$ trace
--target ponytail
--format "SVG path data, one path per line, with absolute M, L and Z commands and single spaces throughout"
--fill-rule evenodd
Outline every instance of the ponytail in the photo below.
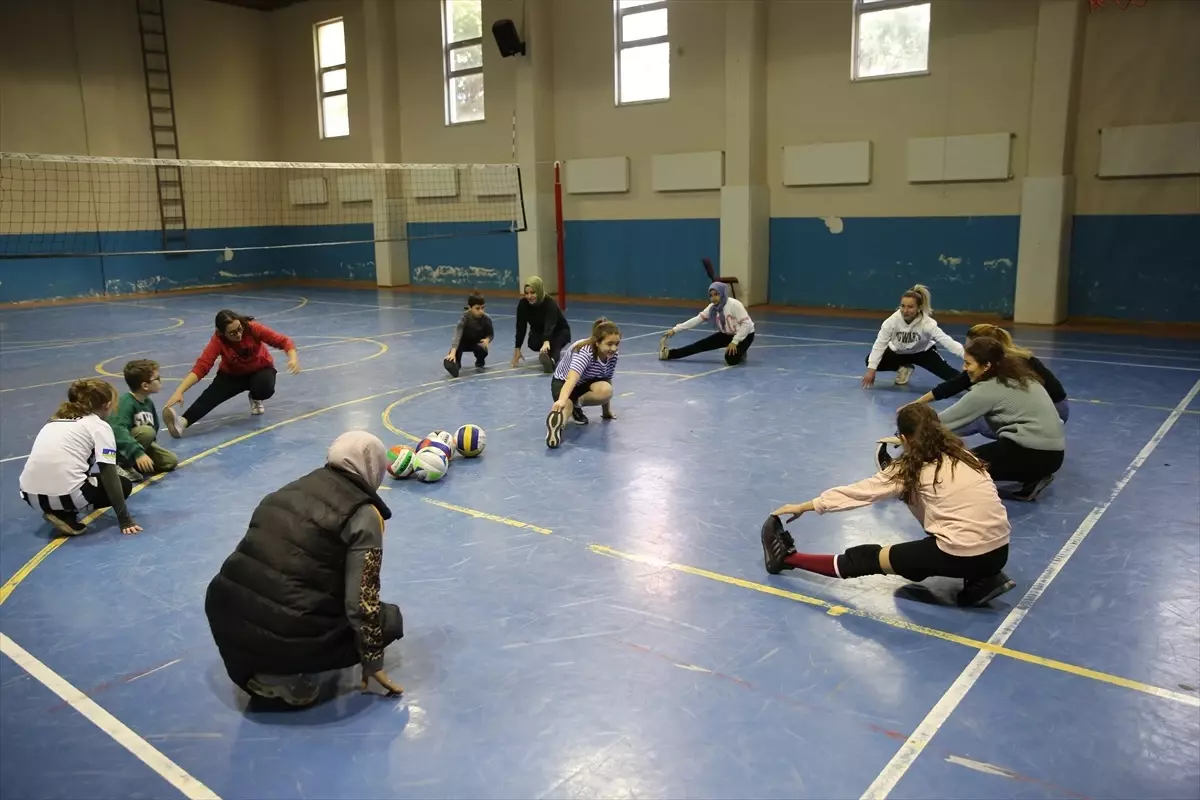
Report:
M 97 414 L 116 399 L 117 393 L 110 383 L 98 378 L 75 380 L 68 389 L 67 401 L 61 404 L 52 416 L 51 420 L 65 420 L 80 419 L 90 414 Z
M 973 326 L 967 331 L 967 339 L 992 338 L 998 341 L 1002 346 L 1007 354 L 1027 359 L 1033 356 L 1032 351 L 1026 348 L 1017 346 L 1008 331 L 995 325 L 987 323 L 981 323 Z
M 615 334 L 619 336 L 621 332 L 618 326 L 613 322 L 604 317 L 599 317 L 593 324 L 590 336 L 587 339 L 581 340 L 572 347 L 572 352 L 578 352 L 587 346 L 591 346 L 594 354 L 600 343 L 607 337 Z
M 907 297 L 913 299 L 916 303 L 919 311 L 932 318 L 933 312 L 930 289 L 922 284 L 917 284 L 902 294 L 902 298 Z

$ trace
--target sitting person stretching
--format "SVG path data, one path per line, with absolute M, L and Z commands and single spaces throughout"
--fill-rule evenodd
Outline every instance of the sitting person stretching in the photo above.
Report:
M 847 579 L 895 573 L 915 583 L 937 575 L 965 580 L 956 600 L 960 606 L 983 606 L 1016 586 L 1003 571 L 1008 559 L 1010 527 L 1006 511 L 982 462 L 940 423 L 934 411 L 925 403 L 903 407 L 896 416 L 898 438 L 905 451 L 873 476 L 853 484 L 829 489 L 811 501 L 777 508 L 762 527 L 761 538 L 765 568 L 771 574 L 794 568 L 834 578 Z M 842 555 L 798 553 L 792 536 L 784 529 L 781 517 L 791 515 L 788 523 L 811 510 L 820 514 L 843 511 L 894 498 L 902 499 L 927 533 L 922 539 L 892 545 L 862 544 L 849 547 Z

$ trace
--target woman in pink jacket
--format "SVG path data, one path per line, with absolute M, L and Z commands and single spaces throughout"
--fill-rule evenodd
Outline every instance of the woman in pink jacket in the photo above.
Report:
M 766 570 L 772 574 L 795 568 L 831 577 L 846 579 L 883 574 L 896 574 L 916 583 L 937 575 L 965 580 L 957 599 L 959 606 L 983 606 L 1016 586 L 1003 571 L 1008 559 L 1010 527 L 1007 515 L 984 464 L 965 447 L 962 441 L 941 424 L 935 411 L 925 404 L 904 406 L 897 414 L 897 431 L 904 453 L 882 466 L 875 475 L 852 485 L 828 489 L 812 501 L 778 508 L 763 526 L 761 536 Z M 925 539 L 892 545 L 864 544 L 851 547 L 840 555 L 797 553 L 792 536 L 783 528 L 782 516 L 789 515 L 788 523 L 810 510 L 820 514 L 848 510 L 895 497 L 903 500 L 926 531 Z

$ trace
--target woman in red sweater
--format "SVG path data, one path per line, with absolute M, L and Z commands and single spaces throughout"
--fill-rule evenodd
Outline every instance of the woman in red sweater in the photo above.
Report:
M 197 422 L 222 403 L 244 392 L 249 392 L 251 415 L 261 415 L 265 411 L 264 401 L 273 396 L 275 390 L 276 370 L 267 344 L 287 353 L 289 371 L 294 375 L 300 371 L 295 344 L 291 339 L 248 317 L 227 309 L 218 312 L 215 321 L 216 330 L 191 371 L 163 406 L 163 419 L 171 435 L 178 439 L 187 427 Z M 180 416 L 173 407 L 183 404 L 183 394 L 209 373 L 219 357 L 220 361 L 217 375 L 196 401 Z

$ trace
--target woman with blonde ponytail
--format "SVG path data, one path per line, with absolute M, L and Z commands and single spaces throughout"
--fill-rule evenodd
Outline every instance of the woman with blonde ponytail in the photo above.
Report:
M 915 364 L 933 373 L 944 381 L 950 380 L 958 375 L 958 371 L 951 367 L 938 352 L 936 345 L 940 345 L 961 359 L 963 355 L 963 346 L 944 333 L 933 318 L 930 292 L 926 286 L 917 284 L 903 294 L 898 310 L 885 320 L 866 360 L 867 370 L 862 379 L 862 387 L 867 388 L 873 387 L 877 371 L 896 371 L 895 385 L 907 385 Z
M 115 433 L 106 420 L 117 406 L 118 394 L 114 387 L 99 378 L 75 380 L 68 389 L 67 401 L 61 404 L 51 419 L 38 433 L 19 480 L 22 499 L 33 508 L 41 511 L 45 520 L 63 535 L 74 536 L 85 532 L 86 526 L 78 521 L 79 512 L 90 507 L 98 510 L 112 506 L 115 510 L 123 533 L 130 534 L 142 531 L 126 508 L 125 499 L 132 493 L 132 483 L 118 472 Z M 93 462 L 98 466 L 98 475 L 89 474 Z
M 1006 512 L 984 464 L 944 427 L 930 406 L 913 404 L 900 409 L 895 420 L 903 454 L 882 465 L 876 475 L 848 486 L 830 488 L 811 501 L 777 508 L 762 527 L 761 538 L 766 571 L 774 575 L 786 569 L 799 569 L 833 578 L 847 579 L 894 573 L 916 583 L 935 576 L 964 579 L 963 588 L 956 597 L 960 607 L 983 606 L 1016 586 L 1003 571 L 1008 559 L 1010 527 Z M 864 544 L 852 546 L 839 555 L 800 553 L 782 518 L 790 515 L 787 523 L 812 510 L 821 515 L 860 507 L 887 499 L 902 499 L 928 535 L 921 539 L 894 545 Z

